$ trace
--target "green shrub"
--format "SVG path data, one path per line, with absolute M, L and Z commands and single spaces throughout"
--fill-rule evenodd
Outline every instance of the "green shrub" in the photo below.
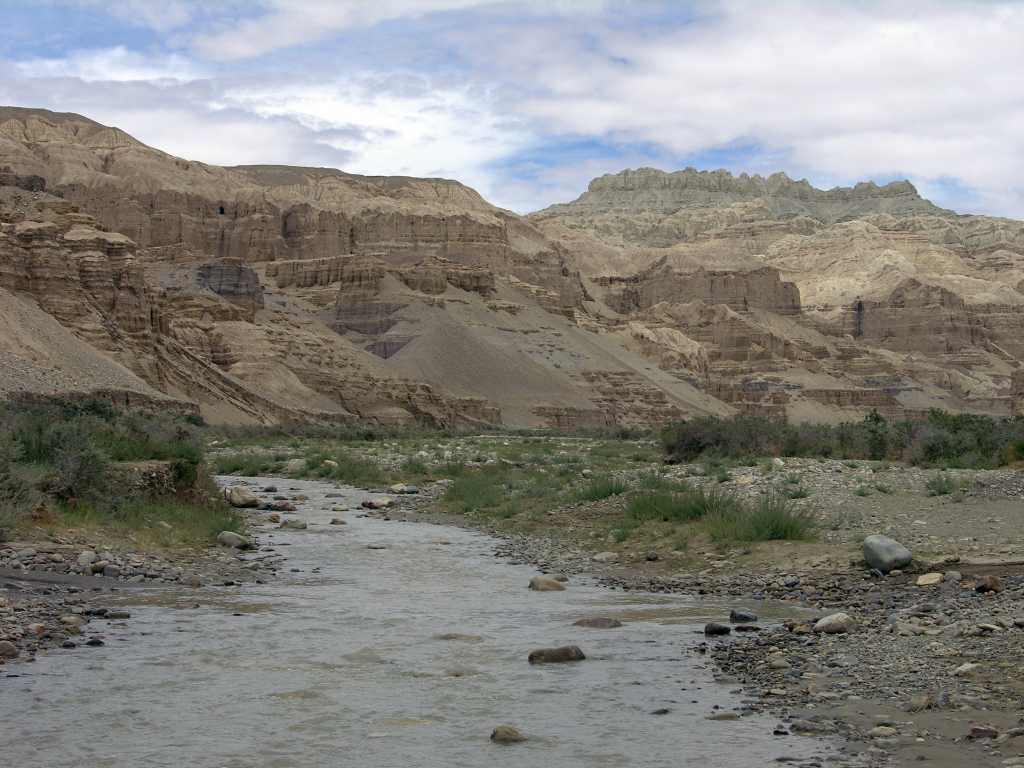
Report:
M 626 485 L 622 482 L 613 478 L 595 478 L 577 492 L 576 498 L 581 501 L 596 501 L 600 500 L 624 493 L 627 489 Z
M 813 518 L 809 512 L 798 511 L 785 496 L 772 490 L 762 495 L 757 505 L 733 504 L 706 518 L 710 535 L 714 541 L 739 541 L 748 542 L 778 540 L 802 540 L 811 538 L 815 527 Z
M 805 488 L 801 486 L 789 489 L 784 493 L 788 498 L 793 500 L 805 498 L 809 497 L 809 491 Z
M 866 497 L 871 495 L 871 489 L 867 486 L 861 485 L 854 489 L 853 493 L 857 496 L 862 497 Z
M 888 422 L 874 410 L 861 421 L 830 425 L 791 424 L 758 416 L 743 415 L 728 419 L 706 417 L 671 425 L 661 432 L 662 447 L 671 461 L 693 461 L 704 456 L 747 460 L 759 456 L 801 456 L 858 460 L 899 459 L 922 466 L 980 468 L 999 466 L 1024 455 L 1024 418 L 1000 419 L 972 414 L 952 414 L 934 409 L 923 421 Z
M 959 484 L 950 476 L 945 472 L 939 472 L 927 480 L 925 486 L 929 496 L 940 496 L 954 494 L 959 488 Z
M 266 475 L 276 471 L 278 463 L 274 458 L 264 453 L 244 452 L 227 454 L 218 454 L 212 461 L 214 473 L 221 475 L 236 475 L 248 477 L 254 477 Z
M 445 493 L 444 500 L 457 511 L 466 514 L 471 514 L 500 505 L 506 496 L 501 476 L 495 472 L 483 470 L 456 478 Z
M 879 492 L 883 494 L 890 495 L 894 492 L 892 486 L 882 483 L 875 484 L 875 489 Z
M 661 490 L 642 493 L 631 499 L 626 510 L 627 517 L 637 521 L 659 521 L 677 523 L 692 521 L 730 509 L 738 504 L 734 496 L 716 490 L 690 489 L 680 492 L 674 492 Z

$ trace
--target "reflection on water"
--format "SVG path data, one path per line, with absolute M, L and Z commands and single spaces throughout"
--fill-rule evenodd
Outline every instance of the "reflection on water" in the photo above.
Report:
M 109 629 L 107 647 L 54 652 L 18 669 L 20 677 L 0 678 L 0 719 L 3 723 L 2 754 L 10 765 L 277 768 L 340 766 L 379 768 L 508 766 L 518 768 L 714 765 L 741 768 L 770 764 L 777 756 L 808 757 L 827 748 L 806 739 L 772 737 L 773 720 L 756 716 L 726 723 L 705 720 L 713 706 L 738 707 L 739 697 L 714 682 L 707 660 L 690 652 L 702 622 L 728 612 L 725 604 L 672 596 L 614 592 L 576 581 L 565 592 L 535 593 L 525 588 L 533 569 L 505 564 L 492 556 L 494 540 L 475 533 L 418 524 L 381 521 L 347 513 L 348 526 L 329 526 L 332 505 L 356 507 L 364 494 L 347 490 L 345 499 L 324 499 L 330 485 L 305 481 L 288 483 L 309 497 L 298 514 L 310 523 L 309 531 L 264 531 L 264 545 L 286 544 L 287 566 L 274 584 L 192 591 L 127 594 L 118 599 L 131 606 L 132 620 Z M 525 661 L 531 648 L 579 644 L 589 659 L 576 664 L 532 666 Z M 531 738 L 510 748 L 492 745 L 487 736 L 496 724 L 513 724 Z M 611 615 L 627 623 L 607 631 L 572 626 L 576 618 Z M 441 532 L 449 545 L 434 544 Z

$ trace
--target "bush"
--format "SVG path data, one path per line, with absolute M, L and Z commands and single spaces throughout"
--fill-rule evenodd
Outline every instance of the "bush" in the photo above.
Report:
M 959 488 L 959 484 L 945 472 L 940 472 L 927 480 L 925 486 L 929 496 L 940 496 L 954 494 Z
M 706 518 L 711 538 L 717 541 L 739 541 L 748 542 L 778 540 L 804 540 L 812 537 L 815 525 L 810 513 L 797 510 L 783 494 L 773 491 L 763 494 L 757 505 L 752 506 L 737 504 L 725 507 Z
M 456 478 L 445 494 L 444 500 L 458 511 L 465 514 L 470 514 L 481 511 L 486 508 L 497 507 L 505 497 L 503 486 L 500 476 L 495 472 L 484 470 Z
M 77 442 L 72 440 L 57 450 L 53 458 L 53 474 L 48 483 L 49 490 L 60 499 L 96 500 L 110 492 L 108 480 L 109 461 L 106 455 L 95 445 L 87 441 Z M 68 429 L 68 435 L 74 434 L 74 430 Z
M 577 492 L 576 498 L 581 501 L 596 501 L 600 500 L 624 493 L 627 489 L 625 484 L 612 478 L 595 478 Z
M 642 493 L 631 499 L 626 510 L 627 517 L 639 522 L 656 521 L 679 523 L 696 520 L 735 507 L 738 503 L 734 496 L 715 490 L 689 489 L 681 492 L 674 492 L 661 490 Z
M 744 415 L 728 419 L 707 417 L 670 425 L 660 434 L 663 448 L 671 461 L 693 461 L 702 457 L 741 459 L 770 455 L 800 456 L 857 460 L 899 459 L 923 466 L 980 468 L 1000 466 L 1024 455 L 1024 418 L 1001 419 L 971 414 L 951 414 L 935 409 L 922 421 L 888 422 L 874 410 L 861 421 L 834 425 L 793 425 L 756 416 Z

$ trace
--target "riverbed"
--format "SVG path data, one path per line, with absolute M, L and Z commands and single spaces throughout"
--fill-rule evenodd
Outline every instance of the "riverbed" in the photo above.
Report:
M 9 765 L 264 768 L 343 766 L 378 768 L 504 766 L 519 768 L 716 765 L 739 768 L 767 765 L 780 758 L 813 765 L 830 760 L 838 745 L 805 737 L 773 735 L 777 720 L 745 712 L 738 720 L 709 720 L 716 713 L 744 710 L 738 688 L 715 681 L 710 660 L 695 652 L 704 622 L 726 618 L 730 605 L 714 599 L 608 590 L 575 576 L 564 592 L 531 592 L 525 586 L 536 570 L 494 557 L 497 539 L 463 529 L 369 517 L 359 507 L 367 492 L 313 481 L 247 478 L 254 489 L 273 483 L 287 496 L 306 495 L 293 516 L 310 524 L 304 531 L 256 527 L 261 549 L 248 557 L 286 556 L 278 576 L 264 584 L 184 590 L 134 590 L 110 601 L 131 611 L 130 621 L 109 623 L 105 647 L 48 652 L 32 663 L 8 668 L 0 684 L 0 751 Z M 533 648 L 577 644 L 588 657 L 583 662 L 530 666 L 526 657 Z M 506 747 L 488 741 L 493 726 L 512 724 L 529 739 Z M 615 630 L 573 627 L 577 618 L 618 617 L 625 625 Z

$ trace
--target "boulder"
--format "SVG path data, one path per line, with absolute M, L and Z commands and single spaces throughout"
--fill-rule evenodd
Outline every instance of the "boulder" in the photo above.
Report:
M 259 506 L 259 499 L 248 487 L 235 485 L 228 488 L 225 492 L 225 498 L 232 507 L 241 508 L 254 508 Z
M 866 537 L 863 543 L 864 558 L 870 568 L 886 573 L 902 568 L 910 564 L 912 560 L 912 554 L 909 549 L 893 539 L 886 536 L 876 534 Z
M 550 591 L 564 591 L 565 587 L 562 583 L 554 579 L 542 576 L 533 576 L 529 582 L 529 589 L 535 591 L 543 592 Z
M 97 561 L 98 557 L 95 551 L 87 550 L 79 554 L 76 561 L 79 566 L 86 567 Z
M 0 658 L 7 659 L 13 659 L 18 657 L 19 652 L 16 646 L 11 641 L 0 641 Z
M 618 553 L 610 551 L 598 553 L 592 557 L 592 561 L 599 563 L 611 563 L 616 562 L 619 558 Z
M 530 652 L 528 658 L 530 664 L 571 662 L 585 660 L 585 656 L 581 649 L 577 646 L 565 646 L 561 647 L 537 649 Z
M 920 587 L 929 586 L 934 586 L 940 584 L 943 580 L 943 573 L 931 572 L 929 573 L 923 574 L 917 578 L 916 585 Z
M 516 728 L 506 725 L 499 725 L 491 732 L 490 740 L 498 744 L 507 745 L 525 741 L 526 737 L 519 732 Z
M 393 506 L 394 500 L 386 496 L 370 497 L 360 504 L 364 508 L 375 510 L 384 509 Z
M 987 575 L 979 578 L 975 584 L 975 591 L 981 593 L 997 593 L 1003 591 L 1003 585 L 1001 579 L 993 575 Z
M 308 526 L 304 520 L 292 519 L 283 521 L 279 526 L 280 529 L 293 530 L 306 530 Z
M 251 542 L 245 537 L 237 533 L 230 531 L 223 531 L 218 534 L 217 539 L 218 545 L 241 549 L 247 549 L 251 547 Z
M 837 634 L 846 633 L 852 630 L 853 626 L 853 618 L 846 613 L 840 612 L 824 617 L 816 622 L 813 629 L 815 633 L 832 634 Z
M 732 630 L 729 626 L 713 622 L 705 624 L 704 633 L 708 636 L 721 636 L 730 634 Z
M 332 518 L 329 524 L 334 526 L 345 525 L 347 524 L 345 520 L 338 518 Z
M 616 628 L 623 626 L 622 622 L 616 619 L 609 617 L 596 617 L 592 618 L 583 618 L 574 622 L 574 626 L 603 629 Z

